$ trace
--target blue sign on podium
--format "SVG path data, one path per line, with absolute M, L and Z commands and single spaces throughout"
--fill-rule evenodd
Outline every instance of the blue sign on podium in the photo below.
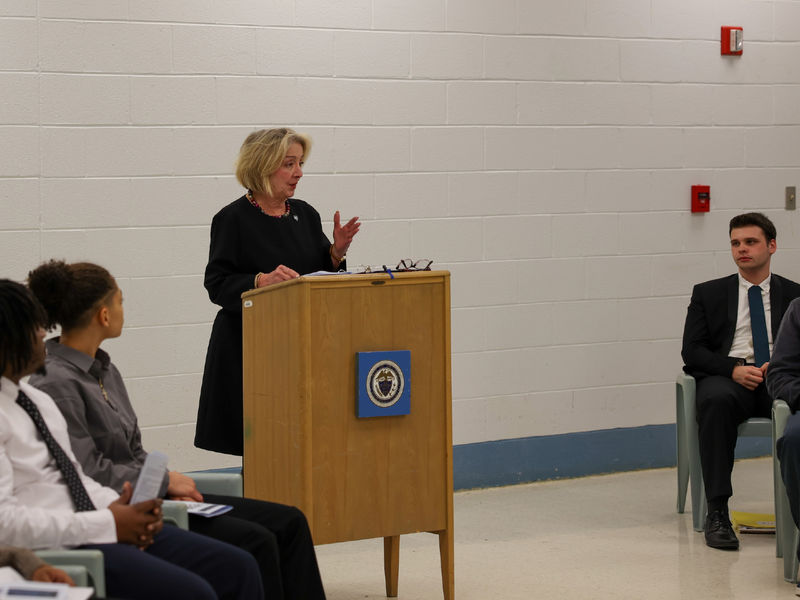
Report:
M 391 351 L 357 352 L 357 404 L 356 411 L 358 417 L 370 417 L 404 415 L 410 413 L 410 351 L 406 350 Z

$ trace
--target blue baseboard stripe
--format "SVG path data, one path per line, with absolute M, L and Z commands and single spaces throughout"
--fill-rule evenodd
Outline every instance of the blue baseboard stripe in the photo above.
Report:
M 542 436 L 460 445 L 454 447 L 454 486 L 455 490 L 500 486 L 552 479 L 568 478 L 615 472 L 676 466 L 676 441 L 675 424 L 667 424 Z M 736 451 L 737 459 L 771 454 L 771 441 L 767 438 L 748 438 L 740 439 Z
M 454 488 L 458 490 L 501 486 L 545 480 L 577 477 L 606 473 L 676 466 L 676 441 L 675 424 L 666 424 L 592 431 L 494 441 L 454 446 Z M 771 451 L 770 438 L 747 437 L 739 440 L 736 449 L 736 458 L 747 458 L 770 455 Z M 241 473 L 241 466 L 206 470 L 212 472 L 224 472 Z

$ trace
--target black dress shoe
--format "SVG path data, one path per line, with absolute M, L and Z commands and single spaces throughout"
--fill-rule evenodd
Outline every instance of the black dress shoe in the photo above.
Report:
M 727 513 L 722 511 L 713 511 L 707 515 L 704 528 L 705 539 L 708 546 L 714 548 L 728 550 L 739 550 L 739 541 L 734 532 Z

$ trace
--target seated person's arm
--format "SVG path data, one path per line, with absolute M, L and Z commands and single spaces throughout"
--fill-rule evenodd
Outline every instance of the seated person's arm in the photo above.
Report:
M 195 481 L 190 477 L 184 474 L 174 471 L 168 471 L 169 485 L 167 492 L 167 498 L 174 500 L 179 500 L 199 502 L 203 502 L 203 497 L 197 489 Z
M 3 541 L 12 545 L 31 548 L 47 548 L 75 546 L 92 543 L 113 543 L 117 541 L 113 514 L 107 509 L 79 512 L 75 512 L 70 508 L 53 509 L 30 505 L 15 496 L 14 472 L 7 448 L 14 436 L 8 423 L 0 415 L 0 529 L 3 533 Z M 83 481 L 98 486 L 98 484 L 84 477 Z M 108 489 L 109 495 L 114 493 Z
M 67 573 L 46 563 L 30 550 L 23 548 L 8 546 L 0 547 L 0 566 L 11 566 L 26 579 L 43 582 L 66 583 L 70 585 L 74 585 L 74 583 Z
M 684 363 L 690 372 L 700 372 L 710 375 L 718 375 L 728 377 L 733 377 L 733 371 L 737 364 L 736 358 L 725 356 L 713 350 L 705 306 L 701 296 L 702 293 L 698 286 L 695 286 L 687 313 L 683 337 L 682 356 Z
M 162 503 L 161 498 L 144 501 L 136 504 L 130 504 L 133 488 L 127 481 L 123 486 L 121 496 L 108 506 L 113 514 L 119 543 L 136 544 L 141 550 L 152 544 L 154 536 L 163 528 L 163 522 L 161 509 Z
M 241 233 L 241 229 L 235 219 L 227 215 L 218 214 L 213 218 L 211 226 L 209 260 L 205 270 L 204 285 L 212 302 L 232 312 L 241 312 L 241 294 L 254 287 L 254 280 L 257 273 L 242 273 L 236 253 L 236 249 L 240 247 L 239 237 Z
M 800 406 L 800 303 L 796 300 L 791 303 L 784 316 L 778 333 L 774 342 L 772 355 L 767 373 L 767 388 L 772 398 L 785 400 L 793 412 L 797 411 Z
M 125 480 L 135 485 L 142 465 L 137 463 L 115 462 L 108 458 L 94 438 L 87 416 L 84 400 L 71 394 L 65 396 L 64 389 L 45 384 L 38 387 L 54 398 L 67 423 L 72 449 L 85 474 L 101 484 L 112 488 L 120 493 Z M 103 444 L 120 444 L 127 446 L 127 441 L 123 432 L 119 431 L 100 432 L 104 437 Z M 166 483 L 161 490 L 166 491 Z M 127 447 L 123 452 L 128 452 Z

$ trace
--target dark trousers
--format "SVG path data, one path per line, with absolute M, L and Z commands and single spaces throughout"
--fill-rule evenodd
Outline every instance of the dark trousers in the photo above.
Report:
M 780 464 L 782 478 L 785 486 L 793 519 L 796 525 L 800 526 L 800 412 L 790 415 L 783 436 L 777 440 L 776 449 Z
M 190 530 L 228 543 L 251 553 L 259 566 L 264 588 L 264 596 L 272 600 L 323 600 L 325 596 L 310 531 L 304 514 L 297 508 L 281 504 L 245 498 L 205 494 L 205 502 L 233 505 L 233 510 L 221 516 L 212 518 L 190 515 Z
M 731 476 L 733 465 L 738 426 L 748 418 L 759 417 L 770 417 L 772 401 L 763 383 L 752 392 L 726 376 L 710 376 L 697 381 L 696 393 L 700 456 L 706 496 L 709 502 L 726 501 L 732 494 Z
M 258 567 L 252 556 L 240 549 L 209 538 L 170 526 L 164 526 L 152 545 L 144 552 L 129 544 L 99 544 L 80 546 L 84 548 L 94 548 L 103 552 L 108 596 L 133 600 L 174 600 L 178 598 L 190 598 L 194 600 L 211 600 L 222 599 L 239 600 L 264 599 Z

